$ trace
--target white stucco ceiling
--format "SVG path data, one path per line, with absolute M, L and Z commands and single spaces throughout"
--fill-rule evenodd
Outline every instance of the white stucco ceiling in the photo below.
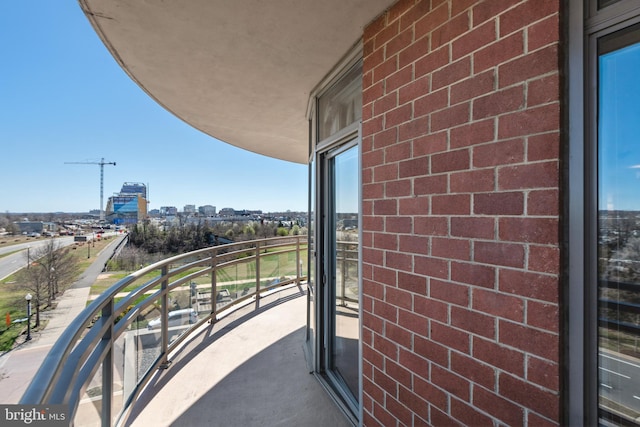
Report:
M 166 109 L 196 128 L 220 140 L 248 150 L 284 160 L 305 163 L 308 158 L 308 125 L 306 111 L 310 92 L 335 65 L 361 38 L 363 28 L 394 1 L 388 0 L 78 0 L 94 28 L 116 60 L 138 85 Z

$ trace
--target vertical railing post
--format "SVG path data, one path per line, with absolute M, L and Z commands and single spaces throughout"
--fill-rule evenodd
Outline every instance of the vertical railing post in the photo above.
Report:
M 261 283 L 260 276 L 261 275 L 260 268 L 260 251 L 261 245 L 259 240 L 256 244 L 255 252 L 256 252 L 255 258 L 255 262 L 256 266 L 255 265 L 256 275 L 256 299 L 260 299 L 260 288 L 261 290 L 260 281 Z
M 102 310 L 102 319 L 108 322 L 109 326 L 102 339 L 104 341 L 109 341 L 108 350 L 102 363 L 102 387 L 101 422 L 101 426 L 106 427 L 112 425 L 112 407 L 113 385 L 113 329 L 114 325 L 113 310 L 114 306 L 113 299 L 110 299 L 108 304 Z
M 161 347 L 162 361 L 160 365 L 160 369 L 164 369 L 168 368 L 169 364 L 167 359 L 168 355 L 168 314 L 169 310 L 168 295 L 168 276 L 169 266 L 165 264 L 161 269 L 161 275 L 162 279 L 161 286 Z
M 342 305 L 346 307 L 346 294 L 345 296 L 346 291 L 347 265 L 347 254 L 348 250 L 346 244 L 342 244 L 342 260 L 341 277 L 342 275 L 341 282 L 341 293 Z M 337 246 L 339 245 L 341 244 L 337 244 Z
M 301 278 L 301 269 L 302 269 L 300 253 L 300 238 L 298 235 L 296 238 L 296 284 L 300 286 Z
M 217 248 L 213 250 L 211 257 L 211 295 L 210 299 L 211 303 L 211 310 L 210 317 L 212 323 L 215 323 L 217 314 L 217 258 L 218 252 Z

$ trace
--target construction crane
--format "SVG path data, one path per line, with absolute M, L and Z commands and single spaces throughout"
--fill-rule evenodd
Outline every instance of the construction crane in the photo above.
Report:
M 105 162 L 105 158 L 101 158 L 100 162 L 65 162 L 65 164 L 81 164 L 100 165 L 100 221 L 105 221 L 105 216 L 103 208 L 103 197 L 104 175 L 104 165 L 111 165 L 116 166 L 116 162 Z

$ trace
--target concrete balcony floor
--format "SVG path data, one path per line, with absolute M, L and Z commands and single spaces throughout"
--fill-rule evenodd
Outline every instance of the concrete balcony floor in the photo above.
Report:
M 204 325 L 190 342 L 177 352 L 169 369 L 159 371 L 139 397 L 127 422 L 131 426 L 261 426 L 351 426 L 351 424 L 308 368 L 303 351 L 306 321 L 306 295 L 301 289 L 295 288 L 271 295 L 235 311 L 214 325 Z

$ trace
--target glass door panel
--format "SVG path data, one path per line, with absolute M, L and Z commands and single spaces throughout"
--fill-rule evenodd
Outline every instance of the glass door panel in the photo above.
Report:
M 316 162 L 311 160 L 309 168 L 308 234 L 307 281 L 307 305 L 306 354 L 307 361 L 310 369 L 313 370 L 316 365 L 317 352 L 316 351 L 317 329 L 316 318 L 317 285 L 318 281 L 316 275 L 317 271 L 316 240 L 316 178 Z
M 331 259 L 330 267 L 329 300 L 331 305 L 330 312 L 330 360 L 328 366 L 339 382 L 343 382 L 355 401 L 359 390 L 359 333 L 360 329 L 359 312 L 359 225 L 358 146 L 353 146 L 329 159 L 333 192 L 330 202 L 330 242 L 329 246 Z
M 640 425 L 640 56 L 640 27 L 634 26 L 599 39 L 598 46 L 598 200 L 598 379 L 600 418 L 602 424 Z

